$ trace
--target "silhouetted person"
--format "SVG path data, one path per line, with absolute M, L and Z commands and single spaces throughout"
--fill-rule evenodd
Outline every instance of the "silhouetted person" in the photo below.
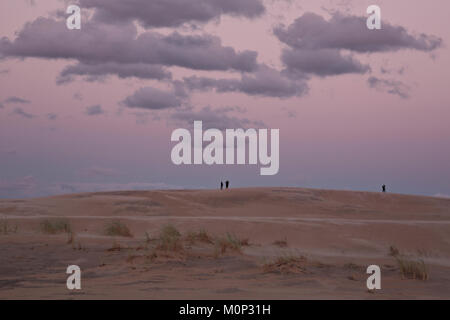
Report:
M 229 182 L 227 179 L 226 184 L 226 189 L 230 188 L 229 187 Z
M 222 181 L 221 180 L 220 189 L 223 190 L 223 186 L 224 186 Z
M 382 187 L 382 191 L 383 193 L 386 192 L 386 185 L 383 184 Z

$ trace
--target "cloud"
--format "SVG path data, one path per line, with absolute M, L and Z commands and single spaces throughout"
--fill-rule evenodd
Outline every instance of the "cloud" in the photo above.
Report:
M 4 108 L 4 104 L 0 102 L 0 109 L 3 108 Z
M 160 80 L 171 79 L 172 74 L 163 67 L 159 65 L 152 65 L 140 63 L 122 64 L 114 62 L 110 62 L 108 63 L 98 63 L 92 64 L 80 63 L 65 67 L 58 78 L 56 83 L 61 84 L 70 82 L 74 80 L 74 76 L 86 76 L 85 80 L 89 82 L 102 80 L 109 75 L 116 75 L 120 78 L 127 78 L 134 77 L 144 79 L 153 79 Z
M 125 1 L 121 0 L 80 0 L 80 6 L 87 8 L 95 8 L 95 12 L 94 19 L 106 23 L 110 23 L 127 22 L 135 20 L 139 21 L 143 26 L 148 28 L 157 27 L 177 27 L 189 22 L 204 23 L 214 19 L 219 18 L 223 15 L 228 15 L 252 18 L 257 17 L 263 14 L 265 10 L 261 0 L 153 0 L 129 0 Z
M 327 21 L 322 17 L 313 13 L 306 13 L 297 19 L 289 27 L 279 26 L 274 29 L 274 33 L 278 39 L 292 48 L 304 50 L 337 49 L 344 49 L 361 53 L 388 52 L 396 51 L 402 49 L 412 49 L 422 51 L 431 51 L 439 48 L 442 44 L 442 39 L 435 36 L 422 34 L 416 36 L 409 33 L 404 27 L 398 26 L 394 26 L 383 20 L 383 25 L 381 30 L 369 30 L 366 26 L 366 17 L 362 17 L 347 15 L 338 12 L 333 14 L 331 18 Z
M 442 46 L 442 39 L 435 36 L 422 34 L 416 36 L 411 34 L 404 28 L 400 26 L 394 26 L 383 20 L 383 29 L 374 31 L 366 28 L 366 17 L 362 17 L 347 15 L 338 12 L 333 14 L 329 20 L 325 20 L 322 16 L 309 12 L 304 14 L 288 26 L 281 25 L 274 28 L 274 34 L 282 42 L 288 46 L 283 49 L 281 59 L 289 72 L 301 74 L 305 73 L 320 76 L 327 76 L 347 74 L 352 73 L 363 74 L 370 71 L 370 66 L 361 63 L 350 53 L 364 53 L 391 52 L 403 49 L 408 49 L 429 52 Z M 344 56 L 343 50 L 351 52 Z
M 53 113 L 49 113 L 48 115 L 47 113 L 47 119 L 50 120 L 56 120 L 58 116 L 58 115 Z
M 177 125 L 184 126 L 193 126 L 194 121 L 203 121 L 203 128 L 213 128 L 221 130 L 224 130 L 228 128 L 233 128 L 266 127 L 265 124 L 260 121 L 253 121 L 246 118 L 242 118 L 231 115 L 232 112 L 236 112 L 243 113 L 242 109 L 235 107 L 212 108 L 208 106 L 197 111 L 190 107 L 177 110 L 171 114 L 169 120 Z
M 209 35 L 182 35 L 176 32 L 166 35 L 149 31 L 138 34 L 136 26 L 132 24 L 112 25 L 106 25 L 90 21 L 84 22 L 82 32 L 73 32 L 67 29 L 63 20 L 42 17 L 26 24 L 13 41 L 5 37 L 0 39 L 0 54 L 4 57 L 15 57 L 24 58 L 31 57 L 49 59 L 74 59 L 83 64 L 107 64 L 108 74 L 115 71 L 126 75 L 130 75 L 130 65 L 137 64 L 175 66 L 198 70 L 227 70 L 250 71 L 255 70 L 257 53 L 253 51 L 236 52 L 232 47 L 222 46 L 220 38 Z M 105 73 L 107 69 L 104 65 L 102 70 L 96 70 L 96 72 Z M 91 67 L 89 71 L 84 67 L 84 72 L 94 72 Z M 79 72 L 81 65 L 74 69 Z M 119 67 L 115 64 L 125 65 L 125 67 Z M 73 72 L 74 68 L 68 68 Z
M 196 90 L 205 91 L 210 89 L 214 89 L 218 92 L 241 92 L 249 95 L 271 97 L 286 98 L 296 96 L 300 96 L 306 93 L 308 90 L 307 82 L 303 79 L 293 79 L 288 77 L 277 70 L 264 66 L 260 66 L 257 71 L 251 74 L 243 74 L 240 79 L 215 79 L 204 77 L 193 76 L 184 78 L 184 83 L 189 90 Z
M 91 167 L 89 168 L 85 168 L 80 171 L 80 175 L 91 178 L 100 177 L 114 177 L 118 176 L 122 174 L 123 173 L 115 169 L 100 167 Z
M 440 198 L 450 199 L 450 195 L 446 194 L 438 193 L 432 196 Z
M 5 104 L 29 104 L 30 102 L 30 101 L 19 97 L 13 96 L 11 97 L 10 97 L 5 100 L 4 101 Z
M 182 105 L 182 101 L 178 95 L 174 92 L 163 91 L 155 88 L 149 87 L 145 87 L 138 90 L 132 95 L 126 98 L 122 103 L 124 106 L 131 108 L 138 108 L 152 110 L 157 110 L 174 108 L 178 107 Z
M 404 99 L 409 98 L 409 87 L 404 84 L 400 81 L 384 79 L 381 79 L 374 76 L 372 76 L 368 78 L 368 83 L 369 87 L 374 88 L 380 91 L 386 92 L 390 94 L 396 95 Z
M 77 92 L 73 94 L 73 99 L 75 100 L 82 101 L 83 99 L 83 95 L 81 93 Z
M 11 180 L 0 180 L 0 198 L 8 198 L 29 197 L 35 195 L 37 188 L 37 183 L 36 179 L 32 175 L 23 177 Z
M 319 76 L 330 76 L 354 73 L 359 74 L 363 74 L 369 71 L 371 67 L 362 64 L 351 56 L 349 55 L 345 56 L 338 50 L 331 49 L 313 50 L 307 50 L 285 49 L 282 54 L 282 60 L 290 73 L 304 73 L 313 74 Z
M 27 119 L 31 119 L 36 118 L 36 116 L 32 114 L 26 112 L 21 108 L 18 107 L 13 110 L 12 114 L 18 115 L 22 117 Z
M 102 109 L 101 105 L 94 105 L 86 108 L 85 114 L 89 116 L 95 116 L 104 114 L 106 112 Z

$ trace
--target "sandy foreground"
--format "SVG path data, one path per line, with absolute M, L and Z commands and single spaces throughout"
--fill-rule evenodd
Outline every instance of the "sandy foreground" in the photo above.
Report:
M 140 191 L 79 194 L 27 200 L 0 200 L 0 299 L 392 299 L 450 299 L 450 199 L 377 193 L 286 188 L 186 191 Z M 82 273 L 82 291 L 69 291 L 66 286 L 66 268 L 72 264 L 80 266 Z M 380 265 L 382 290 L 369 291 L 366 286 L 366 267 L 373 264 Z M 108 235 L 106 230 L 112 223 L 129 229 L 131 236 Z M 174 226 L 181 234 L 167 237 L 163 231 L 168 224 Z M 71 230 L 48 230 L 43 226 L 63 223 Z M 411 268 L 414 272 L 402 272 L 401 262 Z

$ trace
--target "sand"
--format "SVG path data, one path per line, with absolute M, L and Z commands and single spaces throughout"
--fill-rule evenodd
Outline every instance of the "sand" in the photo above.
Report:
M 450 199 L 382 193 L 284 188 L 255 188 L 224 190 L 139 191 L 80 194 L 25 200 L 0 200 L 0 299 L 372 299 L 450 299 Z M 82 270 L 82 290 L 69 291 L 66 286 L 66 267 L 77 264 Z M 381 267 L 381 290 L 368 291 L 366 267 L 373 264 Z M 174 247 L 165 247 L 161 236 L 162 228 L 168 225 L 175 227 L 181 235 L 172 237 Z M 129 229 L 131 236 L 108 235 L 106 229 L 113 220 Z M 42 227 L 44 222 L 52 224 L 58 221 L 66 222 L 71 231 L 55 230 L 55 235 Z M 415 275 L 402 272 L 398 261 L 411 261 L 421 268 Z M 192 233 L 204 230 L 203 237 Z

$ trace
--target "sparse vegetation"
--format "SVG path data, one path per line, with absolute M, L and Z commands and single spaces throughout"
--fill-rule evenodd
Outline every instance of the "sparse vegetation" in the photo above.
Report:
M 395 258 L 401 274 L 403 278 L 410 279 L 426 280 L 429 278 L 427 268 L 425 262 L 422 260 L 414 260 L 405 256 L 404 254 L 401 254 L 400 250 L 396 247 L 391 245 L 389 249 L 389 255 Z
M 188 234 L 186 236 L 186 241 L 187 241 L 192 244 L 196 242 L 201 242 L 210 244 L 213 243 L 213 240 L 206 230 L 202 229 L 196 232 L 194 231 L 188 232 Z
M 158 244 L 156 248 L 156 249 L 160 250 L 173 251 L 178 251 L 183 249 L 183 246 L 181 240 L 181 235 L 179 231 L 172 225 L 170 224 L 166 224 L 161 230 L 158 240 Z
M 422 280 L 428 280 L 428 275 L 427 268 L 424 261 L 422 260 L 411 260 L 403 257 L 397 256 L 396 259 L 401 273 L 404 278 Z
M 286 237 L 285 239 L 281 240 L 277 240 L 273 242 L 273 245 L 275 245 L 279 247 L 286 247 L 288 246 L 287 239 Z
M 112 251 L 121 251 L 122 247 L 121 249 L 120 243 L 118 243 L 118 242 L 114 240 L 112 247 L 107 250 L 107 251 L 111 252 Z
M 147 232 L 145 232 L 145 240 L 146 244 L 149 244 L 152 240 L 149 233 Z
M 132 234 L 127 225 L 118 220 L 117 221 L 113 221 L 108 224 L 107 225 L 105 229 L 105 234 L 109 236 L 111 236 L 132 237 Z
M 397 257 L 400 253 L 398 248 L 392 245 L 391 245 L 389 249 L 389 255 L 394 256 L 392 257 Z
M 73 232 L 69 232 L 68 235 L 68 239 L 67 244 L 72 244 L 73 247 L 75 240 L 75 236 Z
M 12 229 L 10 226 L 7 220 L 4 220 L 0 222 L 0 235 L 7 235 L 13 233 L 17 233 L 18 227 L 16 224 Z
M 274 261 L 264 263 L 263 267 L 263 271 L 267 273 L 280 273 L 284 274 L 293 273 L 303 273 L 306 271 L 305 264 L 307 261 L 306 257 L 300 256 L 286 255 L 288 256 L 283 256 L 277 257 Z
M 239 252 L 240 254 L 242 246 L 248 245 L 248 239 L 241 239 L 237 238 L 234 234 L 226 233 L 226 236 L 215 239 L 215 255 L 217 256 L 221 254 L 223 254 L 229 250 L 237 252 Z
M 344 268 L 355 271 L 360 271 L 365 269 L 364 266 L 363 266 L 350 262 L 351 263 L 346 263 L 344 266 Z
M 47 219 L 43 221 L 42 221 L 40 225 L 40 228 L 43 233 L 48 234 L 70 233 L 72 232 L 70 222 L 66 219 Z

